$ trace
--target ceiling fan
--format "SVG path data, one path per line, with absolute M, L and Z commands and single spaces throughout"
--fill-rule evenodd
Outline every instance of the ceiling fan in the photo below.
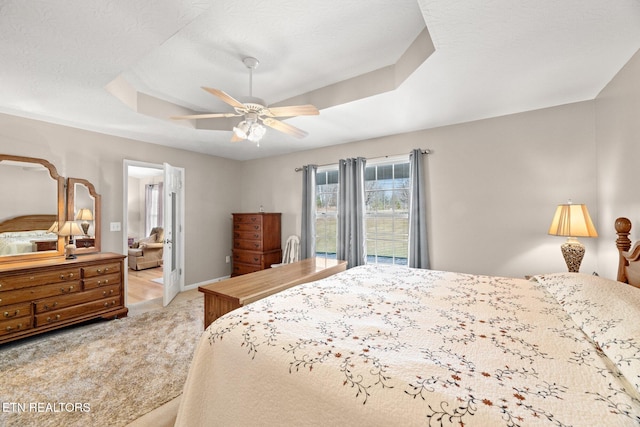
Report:
M 176 116 L 170 118 L 175 120 L 190 119 L 225 118 L 243 116 L 243 120 L 233 128 L 234 135 L 231 140 L 233 142 L 247 139 L 258 144 L 260 140 L 267 130 L 262 124 L 289 135 L 299 138 L 305 137 L 308 132 L 276 119 L 276 117 L 292 117 L 304 115 L 318 115 L 320 111 L 314 106 L 309 104 L 305 105 L 274 107 L 268 108 L 263 100 L 252 96 L 252 85 L 253 71 L 259 65 L 259 61 L 252 57 L 243 58 L 243 62 L 250 71 L 249 97 L 244 98 L 247 102 L 241 102 L 221 90 L 207 87 L 202 88 L 234 108 L 235 113 L 209 113 L 192 115 Z

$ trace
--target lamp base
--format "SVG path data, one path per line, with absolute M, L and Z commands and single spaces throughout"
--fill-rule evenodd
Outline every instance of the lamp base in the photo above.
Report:
M 580 243 L 577 239 L 573 237 L 569 237 L 565 243 L 561 245 L 561 250 L 567 266 L 569 272 L 579 272 L 580 265 L 585 253 L 585 249 L 584 245 Z
M 77 257 L 75 254 L 77 248 L 75 244 L 74 243 L 70 243 L 65 246 L 66 259 L 76 259 Z

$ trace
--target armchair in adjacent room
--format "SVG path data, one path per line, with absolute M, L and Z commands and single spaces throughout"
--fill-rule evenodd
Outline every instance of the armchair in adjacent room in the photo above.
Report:
M 138 242 L 134 242 L 133 247 L 128 249 L 128 263 L 130 268 L 134 270 L 140 270 L 157 267 L 162 265 L 163 255 L 163 248 L 164 232 L 162 227 L 154 227 L 151 231 L 149 237 L 142 239 Z

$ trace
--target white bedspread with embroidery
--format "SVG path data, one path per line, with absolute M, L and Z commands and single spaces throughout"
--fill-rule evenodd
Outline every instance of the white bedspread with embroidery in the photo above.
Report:
M 640 422 L 640 396 L 637 377 L 627 380 L 616 366 L 640 362 L 640 353 L 634 353 L 637 336 L 622 338 L 607 336 L 605 342 L 627 348 L 626 357 L 612 362 L 601 348 L 554 296 L 547 285 L 568 280 L 578 281 L 574 286 L 607 286 L 616 282 L 579 275 L 546 276 L 540 282 L 368 264 L 317 282 L 301 285 L 234 311 L 218 319 L 204 333 L 196 350 L 179 409 L 176 426 L 258 426 L 262 425 L 407 426 L 638 426 Z M 632 289 L 624 294 L 640 319 L 640 289 Z M 608 335 L 615 325 L 622 337 L 626 332 L 620 322 L 605 320 Z M 606 301 L 594 301 L 594 305 L 606 306 Z M 582 303 L 580 312 L 590 306 Z

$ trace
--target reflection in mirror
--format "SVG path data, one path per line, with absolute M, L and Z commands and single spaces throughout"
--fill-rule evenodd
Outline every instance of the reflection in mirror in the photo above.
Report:
M 100 195 L 96 193 L 95 188 L 89 181 L 79 178 L 68 178 L 67 187 L 67 220 L 76 221 L 80 227 L 82 234 L 74 237 L 77 254 L 96 252 L 100 252 Z
M 61 255 L 63 250 L 62 238 L 57 235 L 55 224 L 62 219 L 64 206 L 63 199 L 64 178 L 59 176 L 54 166 L 44 159 L 7 155 L 0 155 L 0 179 L 3 184 L 0 190 L 0 243 L 0 262 L 55 256 Z

